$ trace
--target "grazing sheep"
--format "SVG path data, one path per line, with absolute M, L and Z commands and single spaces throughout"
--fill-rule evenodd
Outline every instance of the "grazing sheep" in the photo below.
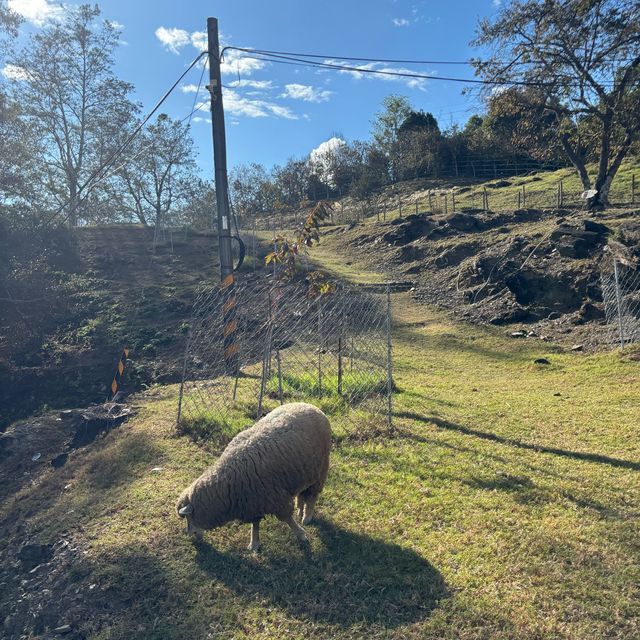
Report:
M 291 403 L 275 409 L 252 426 L 234 437 L 213 467 L 207 470 L 182 493 L 177 503 L 178 516 L 187 518 L 187 532 L 201 537 L 203 529 L 215 528 L 233 520 L 252 523 L 250 550 L 259 550 L 259 522 L 266 514 L 272 514 L 290 526 L 299 541 L 306 541 L 305 531 L 293 518 L 293 499 L 297 496 L 298 513 L 303 525 L 311 522 L 316 501 L 324 485 L 328 470 L 331 439 L 330 424 L 325 414 L 316 407 L 305 403 Z

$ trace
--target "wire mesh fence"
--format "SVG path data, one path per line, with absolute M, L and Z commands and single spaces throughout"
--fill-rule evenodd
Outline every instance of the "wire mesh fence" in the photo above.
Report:
M 329 414 L 342 416 L 352 424 L 390 426 L 392 384 L 389 292 L 340 285 L 324 295 L 313 295 L 306 282 L 273 283 L 270 279 L 261 278 L 235 284 L 230 291 L 215 286 L 200 291 L 194 306 L 189 339 L 185 354 L 177 426 L 182 430 L 205 436 L 221 430 L 234 431 L 257 419 L 280 404 L 288 402 L 305 401 L 315 404 Z M 230 337 L 223 317 L 232 297 L 235 305 L 233 358 L 229 357 Z
M 613 256 L 606 272 L 602 274 L 601 279 L 606 318 L 612 330 L 612 340 L 622 348 L 628 345 L 640 342 L 640 271 L 638 267 L 629 262 L 620 260 Z

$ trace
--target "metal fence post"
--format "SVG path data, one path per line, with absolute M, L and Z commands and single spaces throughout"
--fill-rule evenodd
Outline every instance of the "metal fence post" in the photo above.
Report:
M 623 313 L 622 304 L 623 306 L 622 296 L 620 287 L 618 263 L 614 255 L 613 261 L 616 296 L 619 330 L 620 343 L 621 349 L 624 349 L 625 340 L 624 336 Z
M 319 395 L 321 398 L 323 394 L 322 391 L 322 307 L 321 296 L 317 297 L 318 312 L 317 338 L 318 346 L 318 389 Z
M 387 422 L 390 429 L 392 426 L 392 397 L 393 387 L 392 354 L 391 321 L 391 307 L 390 284 L 387 283 L 386 291 L 387 301 L 387 316 L 386 321 L 387 343 Z
M 342 396 L 342 336 L 338 336 L 338 370 L 337 385 L 337 389 L 338 395 Z

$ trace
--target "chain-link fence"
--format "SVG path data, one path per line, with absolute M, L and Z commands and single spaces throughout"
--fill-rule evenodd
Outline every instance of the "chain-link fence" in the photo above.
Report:
M 283 402 L 307 401 L 317 405 L 329 414 L 344 416 L 351 424 L 390 425 L 392 383 L 390 321 L 390 297 L 387 288 L 375 289 L 342 285 L 323 295 L 314 295 L 306 282 L 273 283 L 269 277 L 237 283 L 229 289 L 216 287 L 202 290 L 195 302 L 188 344 L 186 349 L 178 417 L 178 428 L 205 437 L 225 429 L 232 432 L 255 420 Z M 235 306 L 235 318 L 229 318 L 230 306 Z
M 607 321 L 612 329 L 612 336 L 615 342 L 622 348 L 628 345 L 640 342 L 640 269 L 629 262 L 620 260 L 613 255 L 607 271 L 602 274 L 601 281 Z

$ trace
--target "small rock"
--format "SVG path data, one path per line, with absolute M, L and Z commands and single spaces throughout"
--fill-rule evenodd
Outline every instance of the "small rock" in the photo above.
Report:
M 51 465 L 55 468 L 59 468 L 63 466 L 66 462 L 68 458 L 68 453 L 65 452 L 60 454 L 51 460 Z
M 526 337 L 526 334 L 522 331 L 516 331 L 511 333 L 511 337 L 516 338 Z
M 552 320 L 558 319 L 562 316 L 561 315 L 559 312 L 555 311 L 553 312 L 551 312 L 547 317 L 547 319 Z
M 41 457 L 41 453 L 36 453 L 32 455 L 32 461 L 36 461 L 40 459 Z
M 583 346 L 582 344 L 575 344 L 577 345 L 573 345 L 571 348 L 572 351 L 582 351 L 584 347 Z
M 161 472 L 163 468 L 161 467 L 155 467 L 151 469 L 151 473 L 152 472 L 158 473 Z
M 550 365 L 551 363 L 548 359 L 544 358 L 538 358 L 534 360 L 535 365 L 536 364 L 545 365 Z
M 553 394 L 555 398 L 556 397 L 560 397 L 561 395 L 561 393 L 557 392 Z
M 527 333 L 527 337 L 535 337 L 538 335 L 532 330 Z
M 18 559 L 24 568 L 30 570 L 38 565 L 48 561 L 53 554 L 52 545 L 36 544 L 27 543 L 22 546 L 17 555 Z
M 72 630 L 71 626 L 67 624 L 68 625 L 62 625 L 54 629 L 52 633 L 60 635 L 65 635 L 71 632 Z

